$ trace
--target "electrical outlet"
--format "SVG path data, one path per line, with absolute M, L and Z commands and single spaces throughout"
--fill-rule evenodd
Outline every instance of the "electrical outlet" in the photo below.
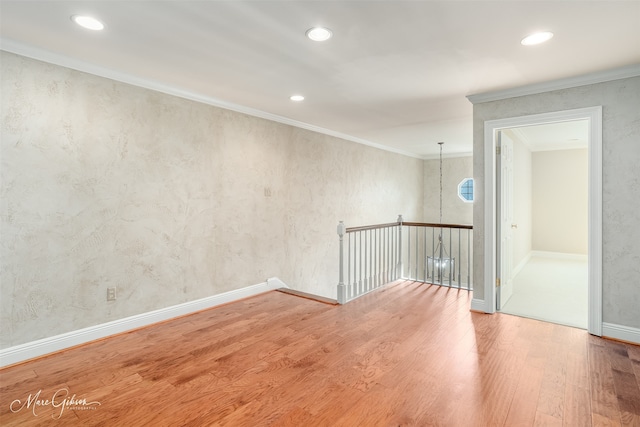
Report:
M 115 301 L 117 297 L 116 292 L 116 287 L 110 287 L 108 288 L 107 289 L 107 301 Z

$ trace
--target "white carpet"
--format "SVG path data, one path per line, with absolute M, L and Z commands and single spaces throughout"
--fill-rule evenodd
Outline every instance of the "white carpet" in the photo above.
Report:
M 514 289 L 512 297 L 503 305 L 502 312 L 535 319 L 586 329 L 588 325 L 588 264 L 586 260 L 570 260 L 544 255 L 534 255 L 514 279 Z

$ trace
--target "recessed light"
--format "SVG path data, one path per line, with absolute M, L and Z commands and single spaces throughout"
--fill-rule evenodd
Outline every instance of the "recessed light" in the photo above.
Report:
M 320 27 L 315 27 L 306 31 L 306 36 L 310 39 L 314 41 L 325 41 L 332 37 L 332 32 L 328 28 Z
M 73 15 L 71 18 L 73 22 L 84 28 L 97 31 L 104 29 L 104 24 L 98 20 L 92 17 L 83 15 Z
M 304 96 L 300 95 L 292 95 L 290 98 L 291 101 L 299 102 L 304 100 L 305 99 Z
M 527 46 L 536 45 L 545 42 L 549 40 L 553 37 L 553 33 L 546 31 L 544 32 L 540 32 L 532 34 L 526 37 L 521 40 L 521 44 Z

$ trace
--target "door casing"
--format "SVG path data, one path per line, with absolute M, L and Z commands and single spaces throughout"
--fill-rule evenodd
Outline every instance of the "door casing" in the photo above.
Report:
M 496 135 L 499 130 L 516 127 L 580 120 L 589 120 L 588 167 L 589 171 L 588 182 L 588 227 L 589 231 L 588 250 L 588 332 L 598 336 L 602 336 L 602 106 L 591 107 L 486 121 L 484 123 L 484 264 L 484 312 L 493 314 L 496 310 L 497 248 L 497 233 L 498 227 L 496 209 L 497 204 Z

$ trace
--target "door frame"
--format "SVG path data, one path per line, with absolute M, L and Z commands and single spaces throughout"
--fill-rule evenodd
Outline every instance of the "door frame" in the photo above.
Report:
M 497 183 L 496 158 L 496 131 L 510 128 L 579 120 L 589 120 L 588 161 L 588 320 L 588 332 L 598 336 L 602 336 L 602 106 L 583 108 L 485 121 L 484 126 L 484 252 L 484 286 L 485 312 L 493 314 L 496 310 L 497 248 L 497 206 L 496 187 Z

